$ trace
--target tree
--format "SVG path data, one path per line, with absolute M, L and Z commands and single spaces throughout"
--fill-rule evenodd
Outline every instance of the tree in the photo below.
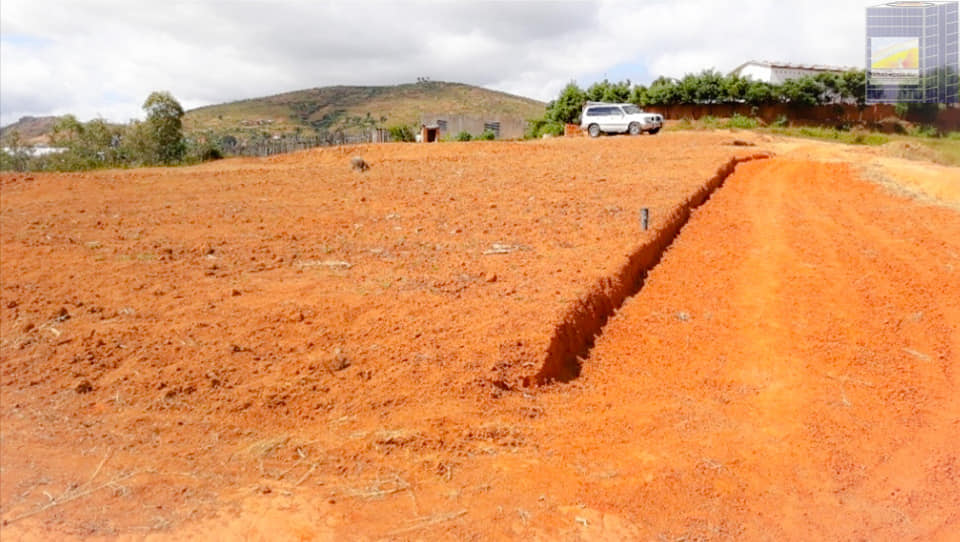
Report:
M 132 120 L 126 127 L 122 136 L 119 152 L 124 163 L 131 166 L 141 166 L 156 163 L 157 151 L 156 141 L 150 128 L 146 122 Z
M 645 86 L 641 85 L 636 85 L 631 92 L 629 101 L 640 107 L 648 106 L 648 90 Z
M 581 112 L 587 100 L 586 94 L 577 86 L 575 82 L 571 81 L 561 92 L 557 99 L 549 104 L 547 110 L 547 119 L 561 123 L 578 123 Z
M 724 76 L 720 73 L 714 70 L 704 70 L 698 75 L 692 77 L 694 84 L 693 93 L 693 102 L 701 104 L 711 104 L 724 102 L 728 101 L 725 91 L 725 85 Z
M 825 84 L 816 78 L 807 76 L 795 79 L 787 79 L 780 87 L 781 99 L 786 102 L 792 105 L 811 106 L 821 105 L 827 101 L 828 90 Z
M 652 105 L 670 105 L 682 103 L 681 94 L 679 90 L 677 81 L 673 79 L 662 76 L 652 82 L 647 92 L 648 103 Z
M 80 170 L 113 165 L 121 161 L 121 156 L 117 148 L 120 137 L 120 131 L 118 127 L 110 125 L 102 119 L 95 119 L 85 123 L 80 122 L 72 115 L 65 115 L 54 124 L 51 140 L 53 145 L 67 150 L 50 158 L 53 167 L 62 170 Z
M 722 85 L 723 89 L 724 101 L 731 103 L 742 103 L 747 101 L 747 95 L 751 81 L 736 74 L 731 74 L 723 79 Z
M 180 104 L 168 91 L 157 91 L 150 94 L 144 103 L 143 108 L 147 114 L 146 123 L 150 135 L 153 140 L 157 162 L 168 165 L 180 162 L 183 158 L 185 151 L 185 143 L 183 138 L 182 121 L 184 111 Z
M 614 83 L 604 78 L 604 80 L 591 85 L 586 92 L 587 100 L 591 101 L 619 103 L 626 102 L 630 99 L 631 85 L 629 80 Z
M 775 86 L 763 81 L 749 80 L 748 84 L 744 94 L 744 99 L 748 104 L 756 106 L 768 104 L 776 102 L 778 98 L 778 92 Z
M 840 76 L 842 83 L 841 95 L 845 98 L 850 98 L 856 100 L 857 106 L 862 110 L 866 105 L 866 72 L 863 70 L 851 70 L 844 73 Z

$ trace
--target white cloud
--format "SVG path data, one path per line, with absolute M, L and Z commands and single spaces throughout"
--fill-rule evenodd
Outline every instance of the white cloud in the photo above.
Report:
M 0 18 L 0 120 L 4 125 L 24 115 L 75 113 L 81 120 L 100 115 L 119 122 L 141 115 L 140 104 L 152 90 L 169 90 L 188 107 L 335 84 L 389 84 L 414 81 L 418 76 L 477 84 L 548 101 L 572 78 L 586 85 L 615 67 L 637 66 L 636 83 L 660 74 L 674 76 L 711 67 L 726 71 L 751 58 L 860 66 L 863 58 L 863 8 L 873 2 L 857 0 L 786 2 L 771 0 L 743 0 L 735 4 L 705 0 L 480 2 L 474 1 L 320 2 L 300 1 L 262 2 L 229 0 L 164 2 L 4 0 Z

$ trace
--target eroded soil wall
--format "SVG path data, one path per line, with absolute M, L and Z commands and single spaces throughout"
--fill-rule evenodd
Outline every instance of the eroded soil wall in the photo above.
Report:
M 656 231 L 652 240 L 636 248 L 614 276 L 601 279 L 586 295 L 575 302 L 555 329 L 540 370 L 531 378 L 527 378 L 525 383 L 543 384 L 554 381 L 566 382 L 579 376 L 581 369 L 581 359 L 587 356 L 597 336 L 609 319 L 622 305 L 627 298 L 636 294 L 642 287 L 647 274 L 660 260 L 689 219 L 693 210 L 705 203 L 733 172 L 739 163 L 757 159 L 770 158 L 769 154 L 760 153 L 749 156 L 733 158 L 726 163 L 698 190 L 672 212 Z

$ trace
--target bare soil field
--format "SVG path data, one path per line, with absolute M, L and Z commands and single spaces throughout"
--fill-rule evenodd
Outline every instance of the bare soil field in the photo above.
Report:
M 668 133 L 653 137 L 550 140 L 541 142 L 374 146 L 319 150 L 261 160 L 231 160 L 188 168 L 1 177 L 0 400 L 0 515 L 3 538 L 488 539 L 674 539 L 947 538 L 960 526 L 960 407 L 956 398 L 960 336 L 960 213 L 929 201 L 944 193 L 935 175 L 923 178 L 924 197 L 860 179 L 869 160 L 752 136 L 757 147 L 732 147 L 729 133 Z M 897 163 L 882 171 L 888 181 L 908 172 Z M 372 165 L 366 172 L 350 171 L 355 154 Z M 650 229 L 641 228 L 640 209 L 650 209 Z

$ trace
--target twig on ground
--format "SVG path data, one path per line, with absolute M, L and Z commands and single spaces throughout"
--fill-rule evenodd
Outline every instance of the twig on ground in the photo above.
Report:
M 456 519 L 466 514 L 467 510 L 466 509 L 450 513 L 437 515 L 423 518 L 416 518 L 410 521 L 418 522 L 416 524 L 389 532 L 387 536 L 395 536 L 408 533 L 427 527 L 435 525 Z
M 131 473 L 121 476 L 95 487 L 82 491 L 71 494 L 68 492 L 53 500 L 37 509 L 3 521 L 3 525 L 8 525 L 44 512 L 50 509 L 67 503 L 87 496 L 105 488 L 113 486 L 140 473 L 135 471 Z
M 294 487 L 301 485 L 313 472 L 317 468 L 317 463 L 313 463 L 307 471 L 294 483 Z
M 84 486 L 89 486 L 97 476 L 104 465 L 109 458 L 112 453 L 112 449 L 109 449 L 104 457 L 98 465 L 89 479 Z

